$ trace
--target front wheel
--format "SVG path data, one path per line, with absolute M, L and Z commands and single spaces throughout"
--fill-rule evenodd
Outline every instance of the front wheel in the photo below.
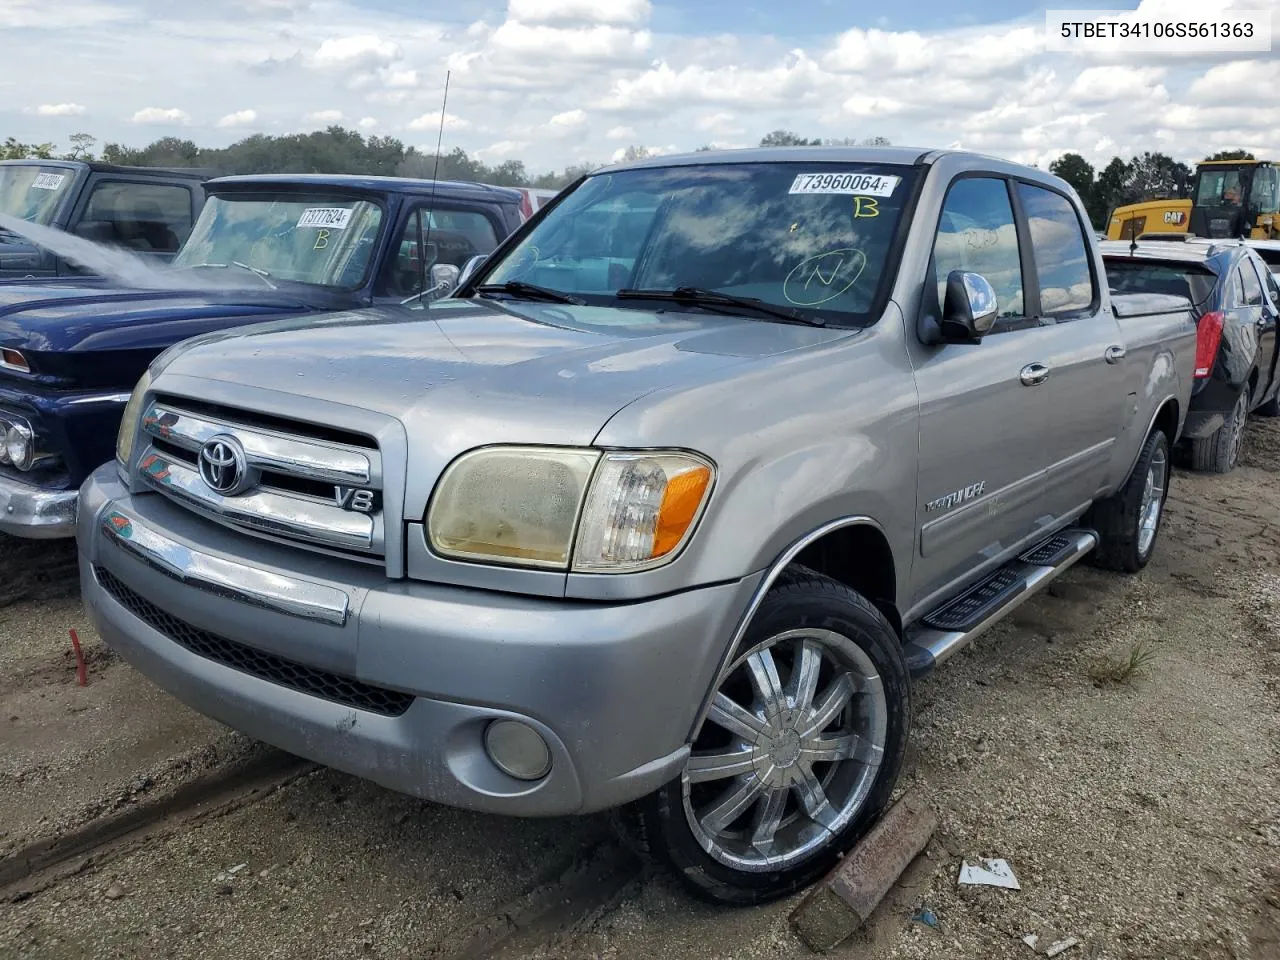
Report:
M 648 851 L 668 861 L 695 893 L 709 900 L 738 905 L 759 904 L 792 894 L 823 876 L 869 829 L 888 802 L 901 768 L 910 720 L 910 682 L 898 637 L 880 612 L 861 595 L 830 579 L 804 569 L 769 592 L 748 629 L 742 648 L 721 680 L 682 776 L 637 803 L 624 820 Z

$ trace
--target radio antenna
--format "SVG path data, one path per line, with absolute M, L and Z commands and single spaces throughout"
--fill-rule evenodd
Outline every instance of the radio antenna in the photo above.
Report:
M 429 203 L 427 225 L 420 255 L 420 261 L 422 273 L 422 291 L 418 296 L 424 296 L 427 292 L 428 267 L 427 262 L 427 251 L 430 240 L 432 224 L 434 217 L 434 202 L 438 180 L 439 167 L 451 71 L 447 71 L 441 113 Z

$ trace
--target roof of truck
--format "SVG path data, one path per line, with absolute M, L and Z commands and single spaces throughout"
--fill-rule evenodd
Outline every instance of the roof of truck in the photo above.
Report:
M 935 160 L 944 156 L 962 156 L 1009 164 L 1008 160 L 972 151 L 903 146 L 796 146 L 792 147 L 763 147 L 739 149 L 709 150 L 678 154 L 660 155 L 634 161 L 626 161 L 603 168 L 611 172 L 623 169 L 717 163 L 819 162 L 878 163 L 897 165 L 913 165 L 926 159 Z
M 287 174 L 239 175 L 220 177 L 206 184 L 208 190 L 215 191 L 222 186 L 263 186 L 290 185 L 352 189 L 384 193 L 416 193 L 431 192 L 432 180 L 386 176 L 327 174 Z M 470 182 L 440 180 L 435 182 L 436 192 L 459 198 L 487 199 L 518 203 L 522 197 L 517 189 Z
M 187 167 L 151 166 L 129 166 L 112 164 L 95 161 L 32 158 L 0 161 L 0 165 L 34 165 L 72 169 L 80 169 L 87 168 L 94 172 L 117 173 L 147 176 L 175 176 L 202 180 L 206 180 L 216 175 L 216 171 L 208 169 Z

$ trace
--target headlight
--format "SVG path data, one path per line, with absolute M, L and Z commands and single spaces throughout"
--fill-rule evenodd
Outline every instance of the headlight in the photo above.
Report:
M 589 479 L 599 457 L 599 451 L 542 448 L 496 447 L 474 451 L 459 458 L 445 472 L 429 508 L 427 522 L 433 547 L 444 556 L 466 559 L 506 561 L 522 565 L 563 569 L 568 565 L 575 527 Z
M 432 548 L 444 557 L 585 572 L 627 572 L 656 566 L 671 560 L 689 537 L 705 505 L 715 473 L 710 462 L 686 452 L 611 451 L 526 447 L 491 447 L 463 455 L 445 471 L 428 510 L 427 527 Z
M 135 441 L 138 430 L 139 416 L 144 397 L 152 382 L 150 370 L 145 371 L 137 383 L 125 407 L 118 433 L 116 451 L 117 460 L 127 469 L 130 465 Z
M 31 469 L 35 459 L 34 439 L 30 428 L 22 424 L 12 424 L 7 430 L 4 439 L 4 449 L 7 460 L 15 467 L 23 472 Z

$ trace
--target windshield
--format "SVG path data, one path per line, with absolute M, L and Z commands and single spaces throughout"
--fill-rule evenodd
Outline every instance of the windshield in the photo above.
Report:
M 213 196 L 206 202 L 188 240 L 174 259 L 174 267 L 228 266 L 238 262 L 277 279 L 338 288 L 353 288 L 362 285 L 376 244 L 383 210 L 371 201 L 292 195 L 270 198 L 257 195 L 249 197 Z
M 869 323 L 890 273 L 891 247 L 915 176 L 913 168 L 868 164 L 787 162 L 702 165 L 630 170 L 594 176 L 559 203 L 483 280 L 483 284 L 528 283 L 577 296 L 590 303 L 635 306 L 637 301 L 615 297 L 619 289 L 654 291 L 689 287 L 758 300 L 836 323 Z
M 1205 307 L 1214 289 L 1217 279 L 1215 274 L 1206 267 L 1198 265 L 1119 260 L 1107 258 L 1105 262 L 1109 286 L 1114 294 L 1165 294 L 1189 298 L 1199 310 Z
M 68 169 L 30 165 L 0 165 L 0 212 L 24 220 L 43 225 L 49 225 L 74 180 L 74 173 Z
M 1239 206 L 1244 196 L 1250 168 L 1203 168 L 1197 175 L 1194 204 L 1198 206 Z

